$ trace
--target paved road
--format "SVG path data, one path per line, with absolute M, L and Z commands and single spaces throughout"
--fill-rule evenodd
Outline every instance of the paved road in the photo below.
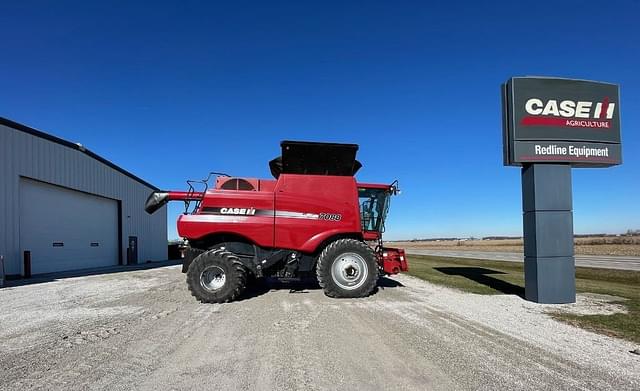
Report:
M 406 248 L 407 254 L 440 256 L 447 257 L 469 258 L 502 261 L 523 262 L 523 253 L 497 252 L 467 251 L 434 250 L 416 249 Z M 575 257 L 577 266 L 640 271 L 640 257 L 622 256 L 604 256 L 576 255 Z
M 0 289 L 0 390 L 161 390 L 473 390 L 536 389 L 563 390 L 640 390 L 640 357 L 628 352 L 636 347 L 627 342 L 582 330 L 554 320 L 545 312 L 549 310 L 596 311 L 621 311 L 621 305 L 579 296 L 577 305 L 552 307 L 530 303 L 511 295 L 490 296 L 467 294 L 402 275 L 385 280 L 377 293 L 365 299 L 329 299 L 314 285 L 274 285 L 250 291 L 241 301 L 216 306 L 197 303 L 189 294 L 178 266 L 82 277 Z

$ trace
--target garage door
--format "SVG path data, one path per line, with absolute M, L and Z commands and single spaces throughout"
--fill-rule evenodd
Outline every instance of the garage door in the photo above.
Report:
M 23 251 L 27 250 L 31 251 L 33 274 L 80 269 L 118 264 L 118 220 L 117 216 L 118 210 L 116 201 L 63 188 L 27 179 L 20 178 L 20 246 Z

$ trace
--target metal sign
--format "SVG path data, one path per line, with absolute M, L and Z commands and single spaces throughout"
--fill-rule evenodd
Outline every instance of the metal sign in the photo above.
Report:
M 524 163 L 569 163 L 575 167 L 604 167 L 621 164 L 621 153 L 619 87 L 613 84 L 589 81 L 554 78 L 526 77 L 515 77 L 510 79 L 502 86 L 503 114 L 503 144 L 505 165 L 520 166 Z

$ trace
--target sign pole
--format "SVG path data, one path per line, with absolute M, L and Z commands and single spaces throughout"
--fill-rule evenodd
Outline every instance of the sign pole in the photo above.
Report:
M 522 165 L 522 185 L 525 276 L 525 298 L 530 301 L 548 304 L 573 303 L 576 297 L 575 282 L 575 268 L 573 234 L 571 166 L 567 164 L 541 164 L 536 163 Z

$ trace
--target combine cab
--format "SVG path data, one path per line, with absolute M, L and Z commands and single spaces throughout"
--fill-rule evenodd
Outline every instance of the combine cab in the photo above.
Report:
M 269 163 L 274 179 L 236 178 L 214 172 L 204 181 L 188 181 L 189 191 L 152 192 L 144 208 L 151 214 L 169 201 L 185 201 L 185 212 L 177 219 L 178 234 L 185 239 L 185 255 L 183 267 L 191 293 L 201 302 L 218 303 L 232 301 L 240 295 L 249 281 L 266 276 L 289 278 L 316 276 L 326 295 L 333 297 L 365 297 L 374 290 L 380 273 L 393 274 L 408 270 L 404 250 L 383 247 L 382 234 L 391 196 L 398 193 L 397 182 L 386 184 L 357 183 L 354 177 L 361 164 L 355 159 L 358 145 L 283 141 L 281 145 L 283 154 Z M 209 189 L 209 183 L 215 173 L 216 177 L 214 189 Z M 204 188 L 197 190 L 198 184 Z

